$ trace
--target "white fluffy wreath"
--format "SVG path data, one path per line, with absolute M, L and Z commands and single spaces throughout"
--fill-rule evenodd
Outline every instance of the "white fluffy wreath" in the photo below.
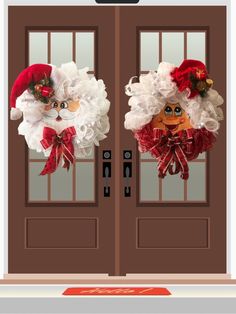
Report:
M 223 113 L 220 107 L 223 103 L 223 98 L 219 95 L 217 91 L 213 89 L 209 89 L 205 97 L 197 96 L 191 99 L 188 98 L 188 91 L 179 93 L 177 85 L 173 82 L 170 74 L 175 67 L 174 65 L 166 62 L 161 62 L 158 67 L 157 71 L 151 71 L 147 74 L 139 76 L 139 82 L 133 83 L 134 76 L 132 77 L 126 87 L 126 94 L 131 97 L 129 100 L 129 105 L 131 109 L 125 116 L 125 128 L 135 131 L 140 129 L 151 121 L 153 117 L 158 114 L 167 102 L 172 103 L 179 103 L 189 116 L 193 128 L 200 128 L 204 127 L 211 132 L 216 132 L 220 126 L 219 121 L 223 119 Z
M 74 126 L 76 130 L 76 135 L 73 140 L 76 157 L 85 157 L 89 155 L 94 144 L 99 146 L 99 141 L 105 138 L 109 130 L 109 119 L 107 114 L 109 110 L 110 105 L 103 80 L 97 80 L 94 76 L 90 77 L 88 73 L 88 68 L 78 70 L 74 62 L 62 65 L 59 69 L 54 69 L 54 73 L 55 95 L 56 99 L 61 100 L 71 99 L 75 101 L 79 100 L 80 104 L 77 116 L 73 120 L 57 122 L 58 121 L 51 122 L 48 126 L 53 128 L 59 133 L 67 127 Z M 50 155 L 51 148 L 44 150 L 40 142 L 42 140 L 43 130 L 45 123 L 43 119 L 43 112 L 45 104 L 36 100 L 32 94 L 26 90 L 21 96 L 17 98 L 16 107 L 23 112 L 23 121 L 18 127 L 19 134 L 24 135 L 27 143 L 30 149 L 34 149 L 38 152 L 44 152 L 45 156 Z

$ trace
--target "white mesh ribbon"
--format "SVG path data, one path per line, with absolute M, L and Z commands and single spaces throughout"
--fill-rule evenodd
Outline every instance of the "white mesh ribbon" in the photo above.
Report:
M 189 91 L 179 92 L 175 82 L 172 81 L 171 73 L 175 67 L 174 65 L 166 62 L 163 62 L 159 64 L 157 71 L 151 71 L 147 74 L 139 76 L 139 82 L 133 82 L 135 77 L 132 76 L 125 88 L 125 92 L 130 98 L 128 103 L 130 107 L 130 111 L 126 113 L 124 125 L 126 129 L 130 129 L 134 131 L 140 129 L 152 120 L 153 116 L 158 114 L 166 103 L 179 103 L 188 114 L 193 128 L 198 128 L 205 127 L 208 131 L 216 132 L 220 126 L 219 121 L 223 119 L 223 113 L 220 107 L 223 103 L 223 98 L 219 95 L 217 91 L 213 89 L 209 89 L 206 96 L 203 97 L 199 96 L 189 99 Z
M 75 101 L 79 101 L 80 105 L 76 116 L 73 120 L 61 121 L 62 122 L 53 121 L 48 124 L 45 123 L 43 113 L 45 104 L 39 101 L 36 101 L 33 95 L 26 91 L 17 99 L 17 106 L 23 113 L 23 121 L 19 126 L 19 134 L 24 135 L 29 148 L 37 150 L 38 152 L 43 151 L 47 157 L 51 150 L 43 150 L 42 146 L 40 142 L 42 138 L 43 128 L 47 126 L 54 128 L 58 133 L 70 126 L 74 126 L 76 130 L 76 135 L 73 140 L 76 157 L 85 157 L 89 155 L 92 149 L 93 145 L 99 145 L 99 141 L 105 139 L 110 127 L 109 123 L 108 114 L 110 105 L 105 88 L 104 82 L 88 75 L 88 68 L 78 70 L 73 62 L 61 66 L 61 68 L 57 69 L 53 68 L 52 79 L 54 80 L 55 98 L 61 101 L 69 99 Z

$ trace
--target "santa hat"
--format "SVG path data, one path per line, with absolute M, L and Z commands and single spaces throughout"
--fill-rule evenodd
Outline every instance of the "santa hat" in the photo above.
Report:
M 202 97 L 206 96 L 207 91 L 211 88 L 213 84 L 213 80 L 209 78 L 208 72 L 205 65 L 201 61 L 195 60 L 184 60 L 180 66 L 175 68 L 170 74 L 173 80 L 176 84 L 180 92 L 188 91 L 188 98 L 192 98 L 198 95 Z
M 195 60 L 184 60 L 179 67 L 167 62 L 161 62 L 158 67 L 157 71 L 150 71 L 148 74 L 139 76 L 139 82 L 133 82 L 133 76 L 126 87 L 126 94 L 131 97 L 129 100 L 129 105 L 132 109 L 125 115 L 125 128 L 135 131 L 140 129 L 151 121 L 154 115 L 158 114 L 167 102 L 179 102 L 189 116 L 193 127 L 198 128 L 204 127 L 215 132 L 219 127 L 218 121 L 223 120 L 223 113 L 219 106 L 223 104 L 223 98 L 212 88 L 213 82 L 209 77 L 206 67 L 201 61 Z
M 59 69 L 52 65 L 46 64 L 33 64 L 22 71 L 18 76 L 14 83 L 11 91 L 10 100 L 11 113 L 10 114 L 12 120 L 15 120 L 21 118 L 22 114 L 21 110 L 16 107 L 16 102 L 18 97 L 19 97 L 26 91 L 31 94 L 33 94 L 36 99 L 46 104 L 54 94 L 56 89 L 60 86 L 62 82 L 65 78 L 65 74 Z
M 16 120 L 22 117 L 22 113 L 20 109 L 16 108 L 16 101 L 18 97 L 22 95 L 23 92 L 29 89 L 34 93 L 36 97 L 40 97 L 40 94 L 42 94 L 42 88 L 47 85 L 49 85 L 52 70 L 52 66 L 45 64 L 33 64 L 22 71 L 18 76 L 14 83 L 11 91 L 10 100 L 11 113 L 10 114 L 12 120 Z M 52 86 L 47 86 L 50 87 L 48 91 L 48 96 L 45 89 L 45 94 L 43 93 L 42 97 L 50 96 L 53 92 L 53 90 L 50 90 Z

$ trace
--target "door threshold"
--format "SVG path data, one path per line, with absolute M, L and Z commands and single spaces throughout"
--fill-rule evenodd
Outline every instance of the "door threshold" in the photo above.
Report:
M 230 274 L 128 274 L 125 276 L 110 276 L 107 274 L 5 274 L 3 280 L 0 280 L 0 284 L 137 284 L 135 285 L 144 284 L 236 284 L 236 280 L 232 279 Z

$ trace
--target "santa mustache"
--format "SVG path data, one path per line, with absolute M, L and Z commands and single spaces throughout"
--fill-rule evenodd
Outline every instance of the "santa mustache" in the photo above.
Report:
M 60 117 L 64 120 L 70 120 L 75 118 L 77 114 L 77 112 L 72 112 L 67 109 L 62 109 L 58 112 L 57 110 L 52 108 L 52 109 L 43 113 L 45 117 L 51 119 L 55 119 L 59 117 Z

